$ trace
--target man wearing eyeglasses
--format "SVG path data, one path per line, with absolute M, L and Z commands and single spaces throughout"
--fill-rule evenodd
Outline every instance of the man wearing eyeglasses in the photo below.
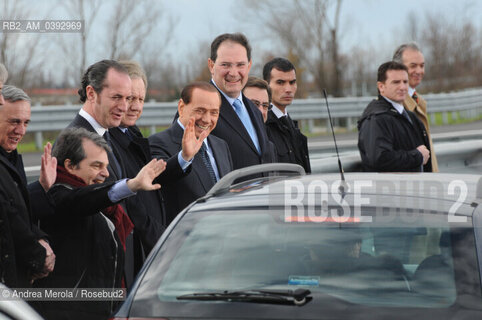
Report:
M 279 162 L 292 163 L 302 165 L 306 172 L 310 173 L 311 169 L 307 144 L 307 137 L 300 132 L 296 121 L 293 121 L 287 112 L 287 106 L 291 104 L 294 98 L 297 88 L 295 67 L 289 60 L 282 58 L 274 58 L 263 66 L 263 77 L 268 83 L 271 90 L 272 108 L 268 112 L 268 117 L 266 122 L 266 126 L 268 137 L 275 145 Z
M 261 111 L 263 118 L 263 122 L 266 123 L 269 109 L 271 101 L 271 91 L 266 81 L 262 79 L 252 76 L 250 76 L 245 86 L 242 91 L 244 95 L 254 103 L 257 108 Z

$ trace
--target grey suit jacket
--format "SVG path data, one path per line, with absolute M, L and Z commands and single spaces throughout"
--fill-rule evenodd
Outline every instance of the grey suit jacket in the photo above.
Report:
M 189 204 L 200 197 L 204 196 L 214 184 L 213 183 L 199 153 L 194 158 L 192 164 L 192 171 L 185 177 L 171 183 L 164 184 L 161 189 L 166 207 L 168 224 L 175 218 L 177 214 L 185 208 Z M 149 142 L 152 154 L 155 158 L 161 158 L 166 160 L 177 154 L 182 148 L 182 142 L 183 130 L 176 121 L 167 130 L 155 134 L 149 137 Z M 219 174 L 220 178 L 233 170 L 233 165 L 230 152 L 227 143 L 223 140 L 214 136 L 210 135 L 207 139 L 214 156 Z

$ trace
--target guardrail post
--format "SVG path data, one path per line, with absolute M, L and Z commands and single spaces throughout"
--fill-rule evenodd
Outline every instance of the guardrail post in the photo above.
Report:
M 151 125 L 150 128 L 150 135 L 152 135 L 156 133 L 156 126 L 155 125 Z
M 369 95 L 367 87 L 367 83 L 364 81 L 363 83 L 362 81 L 362 86 L 361 90 L 362 92 L 361 91 L 362 96 L 367 96 Z
M 448 124 L 448 113 L 444 111 L 443 113 L 442 111 L 442 120 L 443 124 Z
M 313 133 L 314 131 L 314 119 L 310 118 L 310 120 L 309 118 L 307 122 L 308 126 L 307 124 L 308 128 L 307 129 L 309 133 Z
M 452 121 L 457 121 L 458 119 L 458 113 L 457 111 L 453 111 L 452 114 Z
M 42 150 L 43 146 L 43 135 L 41 131 L 37 131 L 36 133 L 35 131 L 35 143 L 37 150 Z
M 354 130 L 355 126 L 354 127 L 354 122 L 352 117 L 348 117 L 346 121 L 347 121 L 347 130 L 350 132 Z
M 430 124 L 433 125 L 436 123 L 436 117 L 435 113 L 430 113 Z

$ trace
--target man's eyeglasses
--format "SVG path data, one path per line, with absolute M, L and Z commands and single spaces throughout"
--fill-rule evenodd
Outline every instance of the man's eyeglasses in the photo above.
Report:
M 268 103 L 261 103 L 261 102 L 256 100 L 250 99 L 256 106 L 257 107 L 259 108 L 260 106 L 264 107 L 262 108 L 268 110 L 270 106 L 270 104 Z

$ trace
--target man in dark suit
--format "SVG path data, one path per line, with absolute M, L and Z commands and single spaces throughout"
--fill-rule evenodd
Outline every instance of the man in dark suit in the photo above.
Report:
M 123 117 L 127 111 L 131 95 L 131 87 L 132 83 L 127 70 L 124 66 L 113 60 L 102 60 L 90 66 L 82 77 L 82 88 L 78 91 L 80 99 L 83 104 L 82 108 L 68 127 L 81 127 L 91 132 L 95 132 L 104 138 L 111 149 L 107 153 L 109 163 L 107 168 L 109 173 L 108 181 L 117 181 L 128 177 L 120 156 L 121 152 L 113 142 L 109 129 L 120 126 Z M 125 278 L 127 287 L 131 285 L 138 270 L 143 261 L 143 253 L 139 239 L 151 239 L 150 246 L 156 242 L 151 235 L 156 233 L 154 224 L 145 223 L 148 218 L 145 214 L 139 215 L 137 210 L 130 212 L 130 208 L 142 205 L 136 196 L 131 199 L 122 201 L 121 204 L 134 224 L 139 237 L 129 236 L 126 242 Z
M 252 64 L 251 57 L 251 48 L 246 37 L 241 33 L 223 34 L 214 39 L 211 45 L 211 53 L 208 62 L 208 66 L 212 76 L 212 82 L 221 94 L 220 118 L 212 134 L 224 140 L 228 143 L 233 161 L 233 168 L 237 169 L 259 164 L 273 162 L 274 156 L 271 152 L 261 113 L 251 101 L 244 96 L 241 92 L 247 81 L 250 68 Z
M 233 164 L 227 143 L 221 139 L 210 134 L 218 122 L 221 101 L 219 93 L 213 85 L 205 82 L 195 82 L 185 87 L 182 91 L 178 106 L 179 118 L 166 130 L 148 137 L 153 156 L 164 159 L 168 159 L 175 155 L 179 155 L 185 163 L 192 163 L 192 170 L 189 175 L 170 184 L 165 184 L 161 191 L 165 200 L 169 223 L 173 220 L 179 212 L 196 199 L 205 195 L 210 188 L 223 176 L 232 170 Z M 183 141 L 194 135 L 198 139 L 187 145 Z M 189 149 L 196 151 L 194 158 L 186 154 Z
M 275 144 L 277 152 L 277 157 L 279 162 L 298 164 L 304 167 L 306 172 L 310 174 L 311 170 L 307 142 L 307 137 L 299 130 L 297 122 L 293 121 L 287 112 L 287 106 L 291 104 L 294 98 L 297 88 L 295 67 L 289 60 L 282 58 L 275 58 L 265 64 L 263 71 L 263 77 L 268 83 L 271 90 L 272 98 L 272 108 L 268 112 L 268 118 L 266 122 L 266 128 L 269 139 Z
M 118 156 L 121 160 L 122 166 L 127 178 L 134 178 L 144 165 L 148 163 L 152 158 L 149 146 L 148 140 L 143 137 L 138 127 L 135 125 L 142 112 L 147 86 L 147 78 L 143 69 L 137 62 L 131 61 L 122 61 L 119 63 L 127 69 L 132 83 L 131 97 L 127 111 L 123 116 L 119 127 L 109 129 L 115 149 L 119 151 Z M 146 191 L 140 190 L 135 197 L 128 198 L 126 202 L 127 210 L 135 226 L 134 237 L 139 238 L 141 242 L 135 240 L 135 244 L 142 243 L 142 249 L 135 250 L 137 254 L 145 253 L 135 260 L 141 263 L 160 237 L 166 226 L 166 222 L 160 190 Z M 143 264 L 136 265 L 136 270 L 140 269 Z M 179 166 L 179 176 L 184 174 Z
M 102 60 L 90 66 L 82 77 L 82 88 L 78 90 L 80 100 L 83 104 L 82 108 L 68 127 L 82 127 L 92 132 L 96 132 L 106 140 L 113 152 L 108 152 L 109 164 L 108 168 L 110 181 L 116 181 L 126 176 L 120 164 L 120 160 L 116 158 L 108 129 L 119 126 L 123 116 L 126 112 L 128 107 L 128 103 L 131 96 L 131 81 L 127 71 L 122 65 L 113 60 Z
M 132 82 L 132 92 L 127 111 L 124 115 L 119 127 L 109 129 L 113 145 L 117 151 L 127 178 L 134 178 L 144 165 L 150 162 L 152 158 L 148 140 L 143 137 L 139 129 L 135 124 L 142 112 L 147 86 L 147 78 L 143 69 L 136 61 L 122 61 L 120 62 L 127 70 Z M 134 233 L 135 259 L 136 265 L 134 266 L 136 273 L 140 270 L 145 258 L 162 234 L 167 225 L 164 207 L 160 190 L 144 191 L 140 189 L 135 197 L 127 198 L 125 202 L 127 211 L 135 226 Z M 180 166 L 174 163 L 164 175 L 155 181 L 162 184 L 171 179 L 184 175 Z
M 18 144 L 26 133 L 26 129 L 31 117 L 30 104 L 30 99 L 23 90 L 12 86 L 2 86 L 7 77 L 1 73 L 6 70 L 0 64 L 0 170 L 1 174 L 0 195 L 0 210 L 2 214 L 0 225 L 1 229 L 0 242 L 0 281 L 12 287 L 29 287 L 33 280 L 47 276 L 53 270 L 55 262 L 55 256 L 47 240 L 47 235 L 38 228 L 34 222 L 36 217 L 49 213 L 54 208 L 47 194 L 56 177 L 56 159 L 51 157 L 51 148 L 50 143 L 46 146 L 42 157 L 40 179 L 28 186 L 21 155 L 17 151 Z
M 58 158 L 57 178 L 49 193 L 55 200 L 56 207 L 53 215 L 41 220 L 42 224 L 51 236 L 52 246 L 58 252 L 56 269 L 50 276 L 40 281 L 38 285 L 43 288 L 109 288 L 114 289 L 123 287 L 124 256 L 126 248 L 126 237 L 134 227 L 119 203 L 123 199 L 134 196 L 141 190 L 152 190 L 159 189 L 161 185 L 153 183 L 153 179 L 160 174 L 165 167 L 164 161 L 152 160 L 132 179 L 106 182 L 108 161 L 107 152 L 109 148 L 105 140 L 100 136 L 83 128 L 70 128 L 61 132 L 52 152 Z M 48 319 L 106 319 L 114 310 L 118 304 L 108 299 L 101 301 L 44 301 L 42 315 Z

